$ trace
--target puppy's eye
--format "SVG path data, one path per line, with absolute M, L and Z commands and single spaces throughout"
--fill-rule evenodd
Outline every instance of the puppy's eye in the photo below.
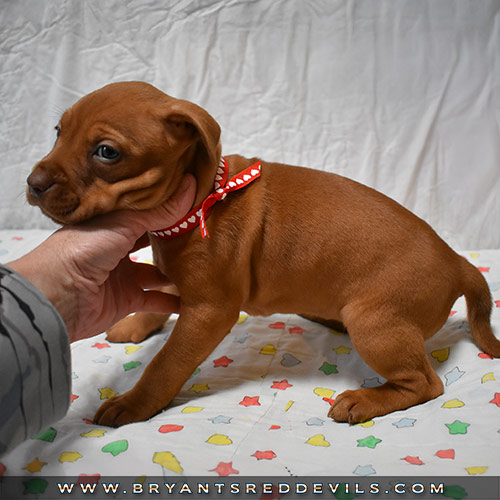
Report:
M 55 127 L 56 133 L 56 137 L 59 137 L 61 130 L 59 125 L 58 125 L 56 126 Z
M 100 145 L 96 150 L 94 154 L 98 159 L 109 162 L 115 160 L 119 158 L 120 154 L 117 150 L 110 146 L 106 145 Z

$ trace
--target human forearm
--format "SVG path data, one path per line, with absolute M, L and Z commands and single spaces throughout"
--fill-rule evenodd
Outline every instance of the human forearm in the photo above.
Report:
M 65 414 L 69 406 L 71 385 L 69 340 L 63 321 L 51 303 L 29 282 L 8 268 L 0 266 L 0 291 L 1 295 L 0 322 L 0 456 L 27 438 L 35 435 Z

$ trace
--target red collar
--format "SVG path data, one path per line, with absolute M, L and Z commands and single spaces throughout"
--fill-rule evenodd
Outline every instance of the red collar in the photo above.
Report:
M 214 189 L 206 199 L 199 205 L 194 208 L 186 215 L 175 224 L 167 228 L 155 231 L 150 231 L 150 234 L 162 239 L 171 239 L 188 232 L 199 225 L 201 232 L 203 238 L 209 237 L 205 221 L 210 214 L 211 208 L 217 201 L 224 200 L 228 193 L 243 188 L 260 176 L 261 170 L 261 162 L 259 161 L 247 168 L 228 180 L 228 166 L 227 161 L 223 156 L 221 158 L 214 183 Z

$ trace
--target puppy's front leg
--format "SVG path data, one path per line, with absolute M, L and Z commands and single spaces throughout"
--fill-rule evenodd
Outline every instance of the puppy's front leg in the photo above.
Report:
M 180 316 L 168 341 L 148 365 L 139 381 L 130 391 L 110 399 L 101 405 L 94 418 L 94 423 L 114 427 L 145 420 L 153 416 L 167 406 L 202 361 L 208 356 L 227 334 L 238 319 L 239 309 L 223 309 L 211 304 L 205 304 L 194 307 L 182 307 Z

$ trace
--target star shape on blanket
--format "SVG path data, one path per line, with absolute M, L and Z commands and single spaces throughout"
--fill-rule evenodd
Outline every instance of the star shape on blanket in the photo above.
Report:
M 331 364 L 325 361 L 319 369 L 321 371 L 326 375 L 337 374 L 338 372 L 337 365 L 333 364 Z
M 383 440 L 373 437 L 375 436 L 368 436 L 368 437 L 361 439 L 357 440 L 358 442 L 358 447 L 368 447 L 373 449 Z
M 449 429 L 449 433 L 453 435 L 458 434 L 467 434 L 467 430 L 470 425 L 471 424 L 463 422 L 456 420 L 451 424 L 445 424 L 448 429 Z
M 405 417 L 394 423 L 392 425 L 398 428 L 413 427 L 415 422 L 416 422 L 416 419 L 414 419 Z
M 293 386 L 291 383 L 290 385 L 286 379 L 284 379 L 280 381 L 273 381 L 273 385 L 270 387 L 274 389 L 285 390 L 288 388 Z
M 36 457 L 36 458 L 25 466 L 24 465 L 23 469 L 33 473 L 38 472 L 47 464 L 47 462 L 43 462 L 38 459 L 38 457 Z
M 499 408 L 500 406 L 500 393 L 495 393 L 495 394 L 494 398 L 490 401 L 489 402 L 498 406 Z
M 213 360 L 214 366 L 215 367 L 227 367 L 231 362 L 232 364 L 233 360 L 224 355 L 224 356 L 221 357 L 217 359 Z
M 212 423 L 217 424 L 221 423 L 226 424 L 230 424 L 230 423 L 232 419 L 233 418 L 222 415 L 219 415 L 219 416 L 209 419 Z
M 251 406 L 260 406 L 259 397 L 260 396 L 248 397 L 250 396 L 245 396 L 244 398 L 239 404 L 246 407 Z
M 234 469 L 233 467 L 233 463 L 231 462 L 225 463 L 220 461 L 216 468 L 210 470 L 216 472 L 221 476 L 228 476 L 232 474 L 235 475 L 235 474 L 239 474 L 239 470 Z
M 90 347 L 100 349 L 106 348 L 110 348 L 111 346 L 107 343 L 102 343 L 96 342 L 95 344 Z
M 100 394 L 100 398 L 101 400 L 108 399 L 118 394 L 119 393 L 115 391 L 109 387 L 105 387 L 103 388 L 98 388 L 98 390 Z

